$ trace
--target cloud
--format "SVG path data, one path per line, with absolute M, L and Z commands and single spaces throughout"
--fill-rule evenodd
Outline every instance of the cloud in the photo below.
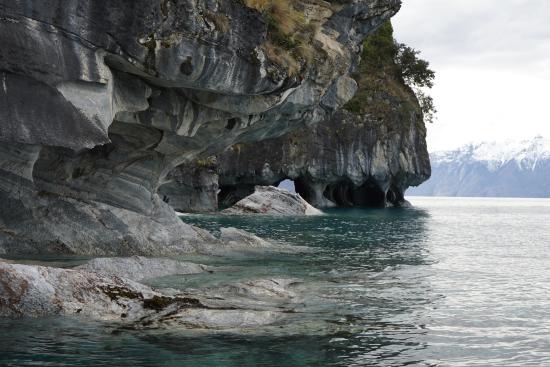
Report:
M 438 66 L 460 63 L 480 67 L 526 69 L 526 66 L 535 67 L 529 71 L 547 75 L 549 71 L 547 67 L 550 62 L 550 1 L 544 0 L 405 0 L 401 12 L 395 17 L 396 37 L 421 50 Z
M 550 123 L 547 112 L 550 83 L 550 0 L 405 0 L 402 9 L 393 21 L 396 39 L 422 51 L 422 57 L 429 60 L 437 75 L 435 88 L 431 91 L 439 111 L 438 121 L 428 127 L 430 150 L 450 149 L 473 140 L 503 140 L 513 138 L 528 138 L 540 133 L 550 137 Z

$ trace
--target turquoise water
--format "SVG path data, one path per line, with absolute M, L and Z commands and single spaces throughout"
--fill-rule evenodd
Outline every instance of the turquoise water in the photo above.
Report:
M 226 270 L 212 275 L 166 277 L 151 281 L 152 285 L 173 287 L 182 289 L 262 277 L 279 276 L 300 278 L 309 286 L 316 300 L 300 318 L 306 327 L 288 327 L 278 333 L 220 334 L 189 335 L 184 332 L 149 332 L 121 331 L 114 325 L 67 318 L 0 320 L 0 366 L 15 366 L 272 366 L 547 366 L 550 362 L 550 200 L 413 198 L 414 209 L 335 210 L 322 217 L 294 218 L 188 216 L 183 219 L 216 232 L 220 226 L 233 226 L 246 229 L 261 236 L 292 244 L 316 247 L 319 251 L 305 255 L 281 255 L 266 257 L 251 255 L 228 258 L 195 258 Z

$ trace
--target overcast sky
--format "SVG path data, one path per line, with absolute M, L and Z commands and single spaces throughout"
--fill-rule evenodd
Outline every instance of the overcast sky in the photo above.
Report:
M 519 139 L 528 139 L 540 134 L 550 138 L 550 0 L 403 0 L 402 10 L 393 19 L 396 39 L 421 51 L 421 56 L 429 61 L 437 74 L 436 83 L 430 94 L 434 97 L 438 113 L 436 122 L 428 127 L 428 146 L 430 151 L 450 149 L 472 141 Z

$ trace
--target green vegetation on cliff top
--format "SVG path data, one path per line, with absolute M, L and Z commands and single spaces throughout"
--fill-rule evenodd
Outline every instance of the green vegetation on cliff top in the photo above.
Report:
M 244 0 L 245 5 L 251 8 L 258 10 L 262 15 L 267 26 L 268 39 L 263 48 L 269 59 L 280 66 L 285 67 L 290 75 L 294 75 L 298 73 L 303 63 L 311 63 L 314 56 L 314 49 L 312 45 L 312 39 L 314 35 L 317 24 L 307 19 L 303 12 L 298 10 L 296 6 L 297 1 L 289 0 Z
M 391 108 L 390 102 L 385 104 L 385 100 L 394 99 L 400 102 L 403 110 L 420 109 L 424 116 L 425 121 L 432 122 L 436 111 L 431 97 L 424 93 L 423 89 L 432 87 L 435 74 L 429 67 L 429 63 L 419 58 L 419 52 L 403 44 L 396 42 L 393 36 L 393 29 L 390 20 L 381 26 L 378 30 L 364 41 L 361 63 L 356 74 L 354 75 L 359 87 L 357 92 L 353 99 L 346 104 L 345 109 L 355 113 L 368 113 L 380 118 L 384 117 Z

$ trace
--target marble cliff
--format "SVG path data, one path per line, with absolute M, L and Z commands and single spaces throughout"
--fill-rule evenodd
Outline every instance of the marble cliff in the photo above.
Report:
M 431 170 L 426 144 L 426 131 L 423 111 L 415 93 L 405 82 L 402 71 L 392 55 L 384 57 L 387 47 L 398 47 L 393 38 L 392 25 L 388 23 L 366 41 L 371 43 L 365 50 L 360 66 L 353 76 L 359 83 L 358 93 L 344 108 L 318 124 L 293 131 L 282 136 L 258 142 L 236 144 L 209 161 L 202 161 L 176 169 L 171 175 L 173 181 L 160 188 L 171 204 L 183 211 L 211 211 L 220 206 L 229 206 L 253 192 L 255 185 L 277 185 L 286 178 L 294 180 L 296 191 L 315 207 L 351 206 L 376 207 L 408 205 L 403 195 L 408 186 L 417 186 L 429 178 Z M 189 205 L 181 200 L 194 191 L 192 197 L 203 198 Z M 386 38 L 390 40 L 390 46 L 384 43 Z
M 198 250 L 202 244 L 218 241 L 207 232 L 183 223 L 157 193 L 169 172 L 178 165 L 217 154 L 230 146 L 274 138 L 327 119 L 353 96 L 357 87 L 350 75 L 357 66 L 362 39 L 399 10 L 401 0 L 308 1 L 279 2 L 236 0 L 132 0 L 110 1 L 78 0 L 0 0 L 0 218 L 0 254 L 54 253 L 100 255 L 145 254 L 171 254 Z

